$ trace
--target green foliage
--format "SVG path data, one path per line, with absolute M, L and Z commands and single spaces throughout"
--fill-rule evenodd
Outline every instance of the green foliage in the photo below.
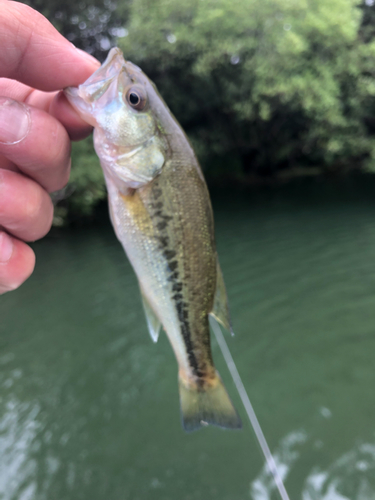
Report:
M 120 42 L 126 57 L 138 64 L 149 74 L 193 141 L 202 162 L 210 174 L 215 175 L 218 164 L 226 164 L 228 172 L 235 165 L 235 172 L 269 174 L 286 167 L 317 166 L 327 169 L 337 169 L 357 167 L 372 167 L 375 151 L 371 118 L 374 105 L 375 86 L 372 76 L 375 59 L 375 43 L 360 36 L 362 14 L 355 0 L 251 0 L 188 0 L 182 3 L 169 0 L 133 0 L 129 13 L 129 36 Z
M 85 217 L 92 215 L 95 205 L 100 201 L 106 198 L 106 192 L 103 174 L 98 158 L 94 150 L 92 142 L 92 136 L 82 141 L 73 144 L 72 149 L 72 169 L 69 183 L 67 187 L 60 192 L 56 193 L 54 201 L 58 203 L 55 212 L 55 225 L 60 225 L 65 221 L 67 216 L 71 218 L 84 216 Z
M 70 180 L 70 184 L 74 190 L 74 196 L 70 202 L 73 209 L 78 210 L 85 214 L 90 214 L 94 205 L 99 201 L 106 197 L 106 193 L 103 173 L 97 156 L 94 150 L 91 136 L 85 140 L 78 143 L 73 143 L 72 154 L 72 162 L 73 166 Z
M 84 2 L 53 0 L 25 0 L 49 17 L 62 33 L 78 45 L 101 58 L 103 46 L 116 43 L 115 33 L 123 35 L 117 41 L 126 57 L 140 66 L 156 84 L 164 98 L 189 136 L 208 178 L 233 177 L 240 180 L 249 175 L 267 176 L 281 173 L 284 177 L 293 172 L 330 170 L 339 172 L 355 168 L 375 171 L 375 44 L 374 33 L 375 7 L 372 0 L 329 0 L 184 0 L 119 0 L 116 11 L 114 0 L 91 0 Z M 105 197 L 102 177 L 92 147 L 86 142 L 74 146 L 72 178 L 73 194 L 62 203 L 66 210 L 89 213 L 96 201 Z

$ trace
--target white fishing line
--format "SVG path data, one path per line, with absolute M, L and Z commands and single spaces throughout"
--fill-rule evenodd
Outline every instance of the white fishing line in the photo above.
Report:
M 274 459 L 266 440 L 248 395 L 238 371 L 220 327 L 214 319 L 210 318 L 210 322 L 216 338 L 233 379 L 251 424 L 254 430 L 255 434 L 265 458 L 269 470 L 273 477 L 276 486 L 282 499 L 283 500 L 290 500 L 278 470 Z

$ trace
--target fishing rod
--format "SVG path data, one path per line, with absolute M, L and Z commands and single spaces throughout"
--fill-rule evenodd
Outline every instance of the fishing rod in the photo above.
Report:
M 273 477 L 276 486 L 282 500 L 290 500 L 278 470 L 274 459 L 266 440 L 246 390 L 229 349 L 220 327 L 214 319 L 210 318 L 210 324 L 228 367 L 241 399 L 257 439 L 266 461 L 269 470 Z

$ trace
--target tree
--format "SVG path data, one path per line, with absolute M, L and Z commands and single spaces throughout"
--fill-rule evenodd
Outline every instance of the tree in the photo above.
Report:
M 134 0 L 129 10 L 128 37 L 119 42 L 127 57 L 142 67 L 156 83 L 165 99 L 187 131 L 209 173 L 228 171 L 268 175 L 283 168 L 315 165 L 325 169 L 372 167 L 375 143 L 368 125 L 368 110 L 372 108 L 375 89 L 372 76 L 375 59 L 375 43 L 365 43 L 359 34 L 362 16 L 355 0 L 314 0 L 309 2 L 297 0 L 188 0 L 181 4 L 170 0 Z

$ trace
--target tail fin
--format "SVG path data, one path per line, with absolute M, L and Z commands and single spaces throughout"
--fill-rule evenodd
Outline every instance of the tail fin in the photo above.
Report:
M 199 387 L 195 385 L 188 385 L 179 376 L 179 382 L 180 402 L 182 421 L 183 426 L 186 432 L 191 432 L 209 424 L 229 429 L 238 429 L 242 427 L 241 420 L 230 399 L 218 374 L 215 382 L 209 386 Z

